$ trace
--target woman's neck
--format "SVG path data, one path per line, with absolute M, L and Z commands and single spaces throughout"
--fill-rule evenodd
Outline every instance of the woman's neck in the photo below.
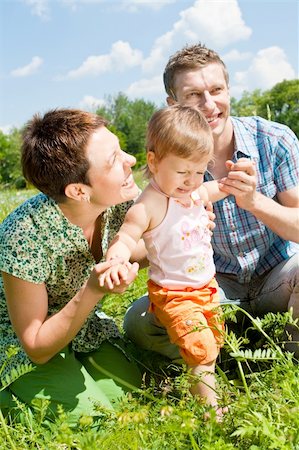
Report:
M 92 205 L 86 202 L 81 202 L 74 200 L 69 199 L 64 202 L 58 203 L 58 205 L 65 217 L 73 224 L 82 228 L 83 232 L 90 229 L 94 225 L 98 218 L 105 210 L 105 208 L 96 208 Z
M 102 214 L 97 217 L 96 221 L 83 231 L 85 237 L 87 241 L 90 248 L 90 250 L 96 262 L 100 261 L 103 255 L 102 248 L 102 235 L 101 231 L 102 227 Z
M 90 248 L 90 250 L 96 262 L 100 261 L 103 255 L 101 242 L 102 240 L 101 232 L 102 222 L 102 215 L 105 210 L 105 208 L 100 209 L 95 207 L 88 203 L 79 202 L 71 200 L 57 204 L 65 216 L 73 225 L 79 226 L 82 230 Z

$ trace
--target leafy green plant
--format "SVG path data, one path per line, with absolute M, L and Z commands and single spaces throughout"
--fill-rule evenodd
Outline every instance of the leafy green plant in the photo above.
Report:
M 269 450 L 299 450 L 299 366 L 290 353 L 284 352 L 284 330 L 287 325 L 297 326 L 290 313 L 278 314 L 268 313 L 262 318 L 255 318 L 239 308 L 225 306 L 224 317 L 234 324 L 241 313 L 248 321 L 241 334 L 231 330 L 224 334 L 225 346 L 217 367 L 217 390 L 220 404 L 230 407 L 221 423 L 217 423 L 215 412 L 189 393 L 189 374 L 184 366 L 176 365 L 156 354 L 132 348 L 144 374 L 144 383 L 141 389 L 128 394 L 121 402 L 117 410 L 107 410 L 95 401 L 94 406 L 98 418 L 82 415 L 75 428 L 68 425 L 68 413 L 60 409 L 57 418 L 52 422 L 47 419 L 48 401 L 35 400 L 31 408 L 16 400 L 16 409 L 5 417 L 0 409 L 0 450 L 46 449 L 53 450 L 154 450 Z M 136 282 L 125 295 L 106 296 L 103 303 L 104 311 L 115 318 L 121 328 L 123 316 L 129 304 L 146 291 L 147 271 L 142 269 Z M 30 192 L 2 191 L 0 197 L 0 212 L 2 218 Z M 19 368 L 14 375 L 22 373 L 23 368 Z M 210 418 L 206 418 L 207 411 Z

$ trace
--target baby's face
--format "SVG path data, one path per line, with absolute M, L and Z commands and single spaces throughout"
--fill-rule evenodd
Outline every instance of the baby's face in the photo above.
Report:
M 171 154 L 169 154 L 159 161 L 153 162 L 151 170 L 154 178 L 161 190 L 168 196 L 181 199 L 189 198 L 192 192 L 199 188 L 202 184 L 205 171 L 207 170 L 207 166 L 210 160 L 210 155 L 200 156 L 199 158 L 197 154 L 191 156 L 191 158 L 184 158 Z

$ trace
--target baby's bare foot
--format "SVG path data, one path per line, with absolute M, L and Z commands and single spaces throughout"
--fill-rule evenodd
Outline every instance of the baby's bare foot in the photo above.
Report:
M 204 413 L 204 420 L 208 420 L 215 416 L 216 422 L 222 422 L 224 414 L 226 414 L 227 413 L 229 409 L 227 406 L 223 407 L 218 407 L 218 405 L 216 405 L 212 407 L 214 410 L 216 415 L 210 411 Z

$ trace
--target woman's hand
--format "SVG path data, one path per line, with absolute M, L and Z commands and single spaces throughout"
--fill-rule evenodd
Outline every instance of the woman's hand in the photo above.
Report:
M 123 262 L 123 260 L 117 259 L 112 260 L 97 264 L 94 268 L 88 282 L 92 282 L 95 289 L 102 293 L 123 293 L 128 287 L 135 279 L 138 273 L 139 265 L 138 263 Z

